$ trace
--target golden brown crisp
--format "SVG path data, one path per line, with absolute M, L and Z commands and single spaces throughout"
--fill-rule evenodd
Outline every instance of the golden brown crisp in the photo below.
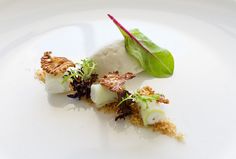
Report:
M 159 103 L 169 104 L 169 100 L 164 97 L 166 96 L 162 95 L 160 97 L 156 102 Z
M 138 92 L 139 94 L 147 96 L 155 94 L 155 92 L 152 88 L 148 86 L 144 86 L 144 87 L 138 90 Z M 160 103 L 169 104 L 169 100 L 165 98 L 165 96 L 161 94 L 160 93 L 160 98 L 155 102 Z
M 116 72 L 110 72 L 106 75 L 103 77 L 99 79 L 99 83 L 104 86 L 108 88 L 110 90 L 114 92 L 122 92 L 124 89 L 124 87 L 123 87 L 126 81 L 135 77 L 135 75 L 134 74 L 129 72 L 122 75 L 120 75 L 118 71 L 114 71 Z
M 141 95 L 146 95 L 144 96 L 153 95 L 155 92 L 152 88 L 148 86 L 144 86 L 144 87 L 138 90 L 138 93 Z
M 56 75 L 64 73 L 67 69 L 67 68 L 71 67 L 75 67 L 75 64 L 71 61 L 64 57 L 55 57 L 51 55 L 53 53 L 51 52 L 45 52 L 42 58 L 41 59 L 41 67 L 45 72 L 56 76 Z

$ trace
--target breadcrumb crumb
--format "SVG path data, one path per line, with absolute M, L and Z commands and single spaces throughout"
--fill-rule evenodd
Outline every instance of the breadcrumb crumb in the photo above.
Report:
M 142 95 L 146 95 L 147 96 L 156 94 L 155 93 L 155 92 L 152 88 L 148 86 L 144 86 L 144 87 L 138 90 L 138 93 Z M 169 104 L 169 100 L 165 98 L 165 96 L 161 94 L 160 93 L 160 98 L 155 102 L 160 103 Z
M 153 131 L 156 132 L 156 131 L 171 137 L 175 137 L 177 134 L 177 132 L 175 124 L 174 125 L 171 121 L 167 120 L 163 120 L 161 121 L 160 121 L 152 125 L 151 126 Z
M 140 89 L 138 91 L 139 94 L 149 96 L 149 95 L 153 95 L 155 92 L 152 88 L 148 86 L 145 86 Z
M 152 125 L 145 127 L 146 128 L 152 129 L 154 132 L 158 132 L 164 135 L 166 135 L 170 137 L 172 137 L 178 140 L 179 141 L 183 141 L 184 139 L 184 138 L 183 134 L 177 133 L 177 130 L 175 124 L 168 120 L 165 120 L 158 122 Z M 129 122 L 133 125 L 139 127 L 144 127 L 144 124 L 141 116 L 139 111 L 139 107 L 135 103 L 131 105 L 132 110 L 132 114 L 128 117 Z M 119 103 L 115 102 L 114 103 L 108 104 L 103 107 L 99 108 L 98 110 L 103 112 L 106 113 L 116 113 L 118 109 L 117 104 Z
M 144 127 L 144 124 L 139 112 L 139 108 L 136 103 L 132 105 L 131 104 L 132 113 L 129 118 L 130 123 L 138 127 Z
M 37 79 L 44 83 L 45 83 L 46 72 L 42 70 L 38 69 L 37 71 L 36 69 L 35 75 L 35 79 Z
M 104 106 L 100 108 L 97 109 L 100 111 L 106 113 L 117 113 L 118 109 L 118 108 L 117 104 L 119 103 L 115 102 L 113 103 L 107 104 Z

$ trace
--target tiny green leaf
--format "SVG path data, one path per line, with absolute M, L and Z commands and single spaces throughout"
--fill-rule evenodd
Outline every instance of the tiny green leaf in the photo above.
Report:
M 146 95 L 142 95 L 137 91 L 135 92 L 134 93 L 129 95 L 127 93 L 126 95 L 118 104 L 117 106 L 121 105 L 121 104 L 127 100 L 131 99 L 133 101 L 137 102 L 144 103 L 144 104 L 148 109 L 148 103 L 155 101 L 157 101 L 160 97 L 162 95 L 158 94 Z

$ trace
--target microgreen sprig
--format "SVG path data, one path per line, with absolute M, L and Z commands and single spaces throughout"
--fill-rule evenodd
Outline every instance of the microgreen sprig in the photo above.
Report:
M 118 104 L 118 106 L 122 104 L 124 102 L 131 99 L 132 101 L 137 102 L 144 103 L 147 109 L 148 107 L 148 103 L 155 101 L 157 101 L 161 96 L 160 94 L 144 95 L 141 94 L 137 91 L 135 92 L 134 93 L 129 95 L 130 94 L 126 94 Z
M 78 70 L 78 76 L 81 77 L 82 80 L 85 80 L 91 77 L 91 74 L 94 73 L 96 65 L 94 61 L 90 59 L 84 59 L 79 63 L 78 63 L 81 67 L 82 68 Z
M 96 65 L 94 61 L 90 59 L 84 59 L 82 60 L 78 63 L 76 63 L 76 67 L 74 68 L 69 68 L 66 73 L 65 73 L 63 77 L 63 82 L 61 83 L 63 83 L 69 80 L 74 78 L 75 79 L 79 78 L 79 76 L 81 80 L 86 80 L 90 78 L 91 76 L 95 71 L 95 69 Z

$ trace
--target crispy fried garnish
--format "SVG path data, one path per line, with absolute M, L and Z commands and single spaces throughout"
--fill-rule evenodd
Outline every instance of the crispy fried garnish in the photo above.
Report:
M 160 97 L 156 102 L 159 103 L 169 104 L 169 100 L 164 97 L 166 96 L 162 95 Z
M 44 84 L 45 82 L 46 72 L 42 70 L 41 71 L 40 69 L 36 71 L 35 74 L 35 78 L 43 82 Z
M 146 95 L 144 96 L 153 95 L 155 92 L 152 88 L 148 86 L 144 86 L 144 87 L 138 90 L 138 93 L 141 95 Z
M 48 73 L 56 76 L 56 75 L 64 73 L 67 69 L 67 68 L 71 67 L 75 67 L 75 64 L 71 61 L 64 57 L 55 57 L 51 55 L 53 53 L 49 52 L 45 52 L 43 57 L 41 59 L 41 67 L 44 71 Z
M 129 72 L 122 75 L 119 75 L 119 72 L 117 71 L 113 72 L 110 72 L 106 75 L 103 77 L 99 79 L 99 83 L 104 86 L 108 88 L 110 90 L 114 92 L 122 92 L 124 89 L 124 87 L 123 87 L 126 81 L 135 77 L 135 75 L 134 74 Z
M 143 95 L 147 96 L 155 94 L 155 92 L 152 88 L 148 86 L 144 86 L 144 87 L 138 90 L 138 93 L 141 95 Z M 165 98 L 165 96 L 161 94 L 160 93 L 160 98 L 155 102 L 160 103 L 169 104 L 169 100 Z

